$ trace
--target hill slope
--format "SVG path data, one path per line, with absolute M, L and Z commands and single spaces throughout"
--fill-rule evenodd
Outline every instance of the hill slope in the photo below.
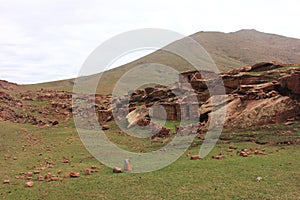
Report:
M 190 37 L 197 41 L 206 49 L 213 59 L 220 70 L 224 72 L 229 70 L 247 65 L 252 65 L 258 62 L 276 60 L 285 63 L 300 63 L 300 39 L 289 38 L 287 37 L 259 32 L 255 30 L 243 30 L 232 33 L 212 32 L 199 32 L 192 35 Z M 102 76 L 101 85 L 97 92 L 102 93 L 110 93 L 114 86 L 114 83 L 128 70 L 140 64 L 151 63 L 158 63 L 170 66 L 181 72 L 191 69 L 191 66 L 183 59 L 164 51 L 159 50 L 155 52 L 132 62 L 111 70 L 105 72 L 105 76 Z M 30 89 L 48 88 L 66 90 L 72 90 L 73 85 L 73 81 L 69 79 L 70 80 L 65 80 L 47 83 L 31 85 L 26 86 Z M 169 46 L 175 45 L 179 42 L 176 41 Z
M 284 63 L 300 63 L 300 40 L 298 39 L 290 38 L 278 35 L 259 32 L 255 30 L 241 30 L 236 32 L 231 33 L 211 32 L 200 32 L 193 35 L 192 34 L 192 38 L 201 43 L 205 48 L 212 56 L 217 64 L 220 68 L 224 67 L 240 67 L 239 64 L 246 65 L 252 65 L 258 62 L 269 61 L 277 60 Z

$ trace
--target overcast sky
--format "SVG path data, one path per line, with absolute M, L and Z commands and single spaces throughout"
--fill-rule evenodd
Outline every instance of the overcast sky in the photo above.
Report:
M 113 36 L 129 30 L 141 28 L 158 28 L 169 29 L 187 35 L 200 31 L 213 31 L 232 32 L 242 29 L 254 29 L 264 32 L 279 34 L 291 37 L 300 38 L 300 28 L 299 24 L 300 14 L 300 0 L 249 0 L 245 1 L 239 0 L 208 0 L 204 1 L 196 0 L 177 1 L 173 0 L 153 0 L 149 1 L 135 0 L 81 0 L 28 0 L 24 1 L 8 0 L 0 0 L 0 79 L 21 83 L 35 83 L 75 77 L 84 61 L 91 52 L 103 42 Z

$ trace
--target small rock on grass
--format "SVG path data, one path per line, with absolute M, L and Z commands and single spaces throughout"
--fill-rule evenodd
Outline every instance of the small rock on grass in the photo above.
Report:
M 8 179 L 4 180 L 3 179 L 3 184 L 7 184 L 10 183 L 10 180 Z
M 217 156 L 212 156 L 213 159 L 220 159 L 224 158 L 224 155 L 215 155 Z
M 114 167 L 113 169 L 113 173 L 121 173 L 122 172 L 122 168 L 118 167 Z
M 40 181 L 44 181 L 45 180 L 43 176 L 38 176 L 37 180 Z
M 263 152 L 258 150 L 255 150 L 254 153 L 256 155 L 260 155 L 258 154 L 265 155 L 267 154 Z
M 248 157 L 249 153 L 245 151 L 241 151 L 240 154 L 240 156 L 244 157 Z
M 70 171 L 70 177 L 72 178 L 76 178 L 80 176 L 80 174 L 81 173 L 72 171 L 71 173 Z
M 86 175 L 90 175 L 92 173 L 90 169 L 85 169 L 84 172 Z
M 220 159 L 224 158 L 224 153 L 222 152 L 221 151 L 218 155 L 214 156 L 211 157 L 214 159 Z
M 53 181 L 55 181 L 59 180 L 59 177 L 55 176 L 52 176 L 50 180 Z
M 201 158 L 200 155 L 192 155 L 191 158 L 191 160 L 196 160 Z
M 70 173 L 66 174 L 65 173 L 64 178 L 70 178 Z
M 28 172 L 26 173 L 27 177 L 32 177 L 33 173 L 32 172 Z
M 35 184 L 31 181 L 27 182 L 26 182 L 25 186 L 27 187 L 31 187 Z
M 48 180 L 49 179 L 50 179 L 52 175 L 51 174 L 49 171 L 44 177 L 44 179 Z

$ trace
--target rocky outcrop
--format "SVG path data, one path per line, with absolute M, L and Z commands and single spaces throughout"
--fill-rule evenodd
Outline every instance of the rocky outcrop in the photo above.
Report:
M 300 94 L 300 71 L 296 71 L 291 74 L 288 74 L 284 76 L 279 78 L 279 87 L 277 87 L 277 90 L 284 95 L 291 95 L 299 98 Z
M 231 113 L 236 112 L 236 115 L 227 115 L 226 123 L 225 123 L 227 127 L 234 128 L 245 128 L 253 126 L 263 125 L 266 124 L 283 122 L 290 118 L 294 118 L 298 116 L 300 112 L 299 106 L 300 106 L 298 101 L 294 100 L 287 96 L 275 96 L 275 97 L 264 99 L 247 101 L 245 102 L 240 101 L 239 103 L 235 103 L 237 107 L 233 107 L 229 104 L 227 108 L 228 112 Z
M 300 69 L 299 65 L 283 64 L 276 62 L 265 62 L 224 73 L 218 75 L 212 72 L 206 72 L 208 76 L 203 76 L 195 71 L 179 75 L 179 81 L 169 87 L 160 85 L 132 91 L 127 95 L 116 97 L 98 94 L 94 96 L 88 95 L 77 96 L 74 101 L 81 100 L 88 104 L 90 112 L 82 112 L 81 108 L 72 105 L 72 92 L 50 90 L 24 91 L 19 85 L 0 80 L 0 120 L 21 123 L 29 123 L 40 126 L 59 125 L 61 121 L 69 120 L 74 115 L 83 115 L 83 119 L 91 119 L 93 112 L 97 113 L 99 124 L 103 125 L 114 117 L 118 120 L 126 119 L 130 128 L 137 125 L 141 127 L 151 127 L 158 132 L 155 137 L 159 136 L 166 137 L 171 131 L 155 123 L 151 119 L 179 121 L 186 120 L 198 120 L 199 126 L 204 127 L 210 121 L 210 116 L 225 109 L 227 110 L 225 126 L 233 128 L 245 128 L 262 124 L 283 122 L 290 118 L 300 119 L 299 103 L 300 95 Z M 188 133 L 188 128 L 178 127 L 183 135 Z M 220 84 L 224 84 L 225 92 L 221 89 Z M 227 96 L 219 99 L 220 95 Z
M 215 79 L 210 79 L 206 80 L 198 76 L 193 76 L 193 72 L 187 73 L 185 79 L 181 82 L 173 84 L 169 89 L 165 87 L 149 87 L 144 90 L 135 91 L 132 96 L 128 98 L 137 105 L 145 105 L 145 107 L 153 107 L 153 112 L 151 118 L 174 120 L 176 121 L 194 119 L 198 117 L 201 125 L 200 131 L 209 124 L 211 116 L 217 114 L 226 110 L 226 115 L 225 126 L 229 128 L 244 128 L 266 124 L 283 122 L 290 118 L 296 119 L 300 118 L 299 102 L 300 84 L 300 67 L 296 65 L 289 65 L 276 62 L 264 62 L 251 66 L 247 66 L 243 68 L 224 73 Z M 214 89 L 223 82 L 225 89 L 225 94 L 220 91 L 214 90 L 213 97 L 208 90 L 207 84 Z M 187 128 L 180 127 L 179 130 L 185 134 L 189 132 Z M 193 90 L 191 90 L 189 84 L 187 80 L 189 80 Z M 132 110 L 137 106 L 131 105 Z M 193 112 L 198 109 L 200 112 Z

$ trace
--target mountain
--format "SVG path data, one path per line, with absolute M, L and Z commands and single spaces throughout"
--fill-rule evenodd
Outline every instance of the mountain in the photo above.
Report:
M 201 44 L 211 56 L 221 72 L 222 72 L 248 65 L 252 65 L 259 62 L 268 61 L 278 61 L 284 63 L 300 63 L 300 39 L 290 38 L 283 36 L 261 32 L 254 30 L 242 30 L 230 33 L 214 32 L 199 32 L 189 36 Z M 128 70 L 140 64 L 151 63 L 158 63 L 172 67 L 180 72 L 192 69 L 189 63 L 185 60 L 165 51 L 159 50 L 146 56 L 119 67 L 105 72 L 105 74 L 101 79 L 101 87 L 98 87 L 97 93 L 111 93 L 115 83 Z M 27 85 L 28 89 L 51 88 L 72 91 L 74 80 L 70 79 L 66 80 L 32 85 Z M 167 46 L 176 46 L 181 41 L 176 41 Z
M 219 68 L 223 69 L 223 67 L 228 68 L 235 67 L 241 67 L 241 65 L 252 65 L 258 62 L 268 61 L 272 61 L 276 60 L 285 63 L 300 63 L 300 39 L 290 38 L 278 35 L 265 33 L 254 30 L 241 30 L 236 32 L 231 33 L 211 32 L 200 32 L 192 35 L 191 37 L 203 45 L 206 50 L 210 53 Z

